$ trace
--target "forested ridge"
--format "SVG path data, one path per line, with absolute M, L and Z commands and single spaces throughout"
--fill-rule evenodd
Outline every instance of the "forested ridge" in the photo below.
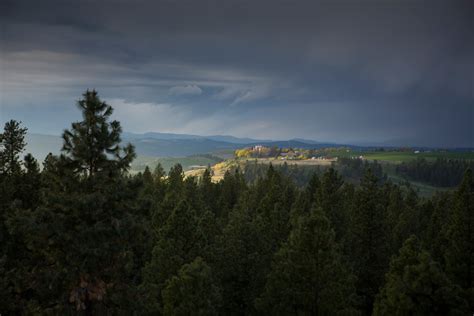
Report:
M 403 163 L 396 167 L 396 171 L 398 174 L 413 180 L 428 183 L 440 187 L 455 187 L 461 182 L 464 175 L 465 169 L 474 169 L 474 162 L 471 160 L 462 160 L 444 159 L 438 158 L 435 162 L 430 162 L 423 158 L 418 158 L 418 159 Z
M 296 185 L 287 174 L 269 166 L 264 175 L 248 183 L 242 171 L 228 172 L 220 183 L 212 183 L 209 170 L 200 178 L 184 177 L 182 166 L 176 165 L 166 174 L 160 166 L 132 176 L 127 171 L 135 156 L 133 146 L 120 146 L 121 123 L 111 120 L 113 109 L 99 99 L 96 91 L 87 91 L 78 103 L 84 117 L 64 132 L 62 155 L 48 155 L 41 168 L 33 156 L 24 154 L 26 128 L 14 120 L 7 122 L 0 137 L 0 315 L 337 315 L 472 315 L 474 308 L 473 264 L 474 260 L 474 180 L 471 169 L 466 170 L 460 185 L 453 191 L 439 193 L 430 199 L 422 198 L 409 186 L 399 186 L 380 178 L 380 170 L 372 170 L 368 164 L 358 185 L 347 183 L 334 168 L 309 176 L 306 186 Z

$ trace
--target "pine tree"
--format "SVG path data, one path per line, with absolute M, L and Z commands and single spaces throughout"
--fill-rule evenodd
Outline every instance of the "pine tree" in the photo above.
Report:
M 301 216 L 306 216 L 310 213 L 311 207 L 314 203 L 311 203 L 311 194 L 309 194 L 308 187 L 305 191 L 299 192 L 291 209 L 289 217 L 289 224 L 291 229 L 295 228 L 298 224 Z
M 211 211 L 212 213 L 217 214 L 219 213 L 218 208 L 218 186 L 212 182 L 211 169 L 207 168 L 202 175 L 199 180 L 199 191 L 200 197 L 203 207 Z
M 454 197 L 452 193 L 448 191 L 449 192 L 438 192 L 431 200 L 433 204 L 433 210 L 430 217 L 430 221 L 425 233 L 424 241 L 425 247 L 427 247 L 434 260 L 440 263 L 443 268 L 446 266 L 445 255 L 446 250 L 451 246 L 448 237 L 448 229 L 451 225 L 452 218 L 451 207 L 454 203 L 453 201 Z
M 321 183 L 318 175 L 315 171 L 311 176 L 311 177 L 306 187 L 303 191 L 298 192 L 294 203 L 291 208 L 290 217 L 290 224 L 292 228 L 296 227 L 299 220 L 301 216 L 307 216 L 309 213 L 313 205 L 317 200 L 320 189 Z
M 267 176 L 256 184 L 255 194 L 251 195 L 250 202 L 254 205 L 250 206 L 255 209 L 257 214 L 257 218 L 261 230 L 262 238 L 266 238 L 273 243 L 270 250 L 272 254 L 279 248 L 281 243 L 287 238 L 290 228 L 289 223 L 290 211 L 295 198 L 295 189 L 289 180 L 271 166 L 270 166 L 267 173 Z
M 399 220 L 400 215 L 405 207 L 403 197 L 402 191 L 399 187 L 389 183 L 385 185 L 385 190 L 389 192 L 386 193 L 388 200 L 387 209 L 385 219 L 385 224 L 387 228 L 388 240 L 390 244 L 390 254 L 397 254 L 400 247 L 399 240 L 395 231 Z
M 32 156 L 27 155 L 28 169 L 26 174 L 22 171 L 20 157 L 26 146 L 25 137 L 27 129 L 21 126 L 21 122 L 11 120 L 5 124 L 3 133 L 0 133 L 0 311 L 6 314 L 18 314 L 22 312 L 22 296 L 26 293 L 24 284 L 29 280 L 27 274 L 30 257 L 23 241 L 23 232 L 18 232 L 10 222 L 21 213 L 24 208 L 33 207 L 32 203 L 37 197 L 38 187 L 33 187 L 31 191 L 25 191 L 30 189 L 28 185 L 37 185 L 34 180 L 38 178 L 33 176 L 34 168 Z
M 71 307 L 86 313 L 96 313 L 104 309 L 107 303 L 110 312 L 126 310 L 133 301 L 132 294 L 133 290 L 134 256 L 135 242 L 142 229 L 134 201 L 138 188 L 123 176 L 135 154 L 131 145 L 123 149 L 120 145 L 120 124 L 116 121 L 108 122 L 113 108 L 100 100 L 95 91 L 87 91 L 78 103 L 83 113 L 83 121 L 72 124 L 72 130 L 64 132 L 63 154 L 59 157 L 50 156 L 46 159 L 42 178 L 41 205 L 27 216 L 20 216 L 13 221 L 17 230 L 25 232 L 25 241 L 31 251 L 31 256 L 38 259 L 30 269 L 36 273 L 29 287 L 36 303 L 32 308 L 47 313 L 64 313 Z
M 154 182 L 154 185 L 155 189 L 153 194 L 154 194 L 155 201 L 160 201 L 164 198 L 165 190 L 165 178 L 166 174 L 161 164 L 159 163 L 158 163 L 155 168 L 152 174 Z
M 166 285 L 167 280 L 174 276 L 183 265 L 191 262 L 197 257 L 202 255 L 207 246 L 207 242 L 202 230 L 199 226 L 199 219 L 196 212 L 186 200 L 182 200 L 172 212 L 158 233 L 157 241 L 153 249 L 151 260 L 143 269 L 143 282 L 141 286 L 146 307 L 147 310 L 152 313 L 162 313 L 163 309 L 162 292 Z
M 302 217 L 298 225 L 291 233 L 288 240 L 277 253 L 263 294 L 257 302 L 257 306 L 262 312 L 279 315 L 315 315 L 338 314 L 350 314 L 356 312 L 353 306 L 355 295 L 354 279 L 343 262 L 337 245 L 335 241 L 335 234 L 327 218 L 321 208 L 314 208 L 309 216 Z
M 409 187 L 405 198 L 401 202 L 401 209 L 398 210 L 399 213 L 392 231 L 392 239 L 393 247 L 392 249 L 393 253 L 397 253 L 398 249 L 402 246 L 405 240 L 412 235 L 417 235 L 415 236 L 420 237 L 425 227 L 423 225 L 421 217 L 422 217 L 422 210 L 418 202 L 418 198 L 416 193 L 413 188 Z
M 287 178 L 270 166 L 267 172 L 267 176 L 256 183 L 255 195 L 251 195 L 249 207 L 256 213 L 251 226 L 256 230 L 257 235 L 260 240 L 260 245 L 258 249 L 258 256 L 255 261 L 255 268 L 259 273 L 254 276 L 252 280 L 252 290 L 256 292 L 256 295 L 260 294 L 264 287 L 266 282 L 265 277 L 269 272 L 274 254 L 281 246 L 281 245 L 287 238 L 290 231 L 290 213 L 295 197 L 295 189 L 288 178 Z
M 166 190 L 165 175 L 166 175 L 161 165 L 159 162 L 152 173 L 147 165 L 142 175 L 141 173 L 137 176 L 143 183 L 143 187 L 140 193 L 139 199 L 142 206 L 143 212 L 146 214 L 148 223 L 146 224 L 151 226 L 156 225 L 157 229 L 162 223 L 162 219 L 157 214 L 160 209 L 160 206 L 163 202 Z M 150 220 L 151 215 L 157 215 L 156 222 Z
M 168 184 L 168 187 L 170 191 L 180 193 L 180 191 L 183 187 L 183 185 L 184 175 L 182 166 L 178 163 L 170 169 L 167 180 Z
M 369 169 L 362 180 L 361 185 L 355 194 L 350 226 L 350 256 L 354 271 L 357 277 L 357 281 L 356 285 L 358 293 L 363 299 L 363 308 L 366 314 L 370 314 L 375 296 L 379 292 L 379 288 L 383 282 L 383 277 L 386 271 L 389 260 L 389 245 L 387 241 L 387 232 L 385 228 L 385 212 L 380 194 L 380 189 L 377 184 L 378 180 Z
M 181 164 L 175 164 L 170 170 L 167 177 L 162 177 L 161 181 L 155 181 L 159 193 L 162 197 L 161 199 L 157 196 L 152 212 L 152 224 L 155 240 L 159 239 L 158 233 L 172 212 L 185 197 L 184 188 L 185 190 L 184 177 L 184 173 Z M 163 171 L 158 169 L 158 172 Z
M 374 308 L 374 315 L 458 315 L 467 314 L 468 307 L 466 302 L 461 296 L 461 291 L 458 286 L 453 285 L 441 269 L 438 263 L 434 262 L 428 252 L 421 249 L 418 240 L 415 236 L 411 236 L 404 244 L 400 251 L 398 256 L 393 258 L 390 264 L 390 269 L 386 276 L 386 284 L 381 290 L 377 297 Z
M 221 303 L 220 291 L 215 282 L 211 268 L 206 263 L 202 258 L 198 257 L 189 264 L 184 264 L 175 276 L 171 277 L 167 282 L 162 294 L 164 304 L 163 315 L 218 315 L 218 311 Z
M 224 227 L 227 222 L 228 214 L 234 207 L 237 203 L 241 195 L 247 188 L 245 181 L 239 169 L 237 169 L 232 173 L 226 170 L 223 180 L 218 183 L 220 194 L 218 201 L 218 206 L 217 210 L 218 212 L 216 215 Z
M 313 173 L 307 186 L 305 192 L 307 196 L 307 198 L 310 204 L 312 204 L 318 197 L 319 191 L 321 186 L 321 182 L 319 178 L 317 173 Z
M 287 164 L 275 167 L 254 163 L 246 163 L 245 174 L 237 169 L 226 174 L 220 183 L 212 183 L 209 169 L 201 178 L 185 177 L 181 164 L 174 166 L 167 176 L 159 164 L 153 172 L 147 167 L 144 172 L 133 175 L 127 172 L 135 153 L 132 146 L 122 147 L 119 122 L 111 121 L 112 108 L 100 100 L 96 91 L 87 91 L 78 103 L 84 120 L 74 123 L 63 135 L 64 143 L 62 155 L 47 155 L 41 171 L 33 155 L 20 156 L 24 149 L 26 128 L 16 121 L 9 121 L 0 137 L 0 313 L 8 315 L 55 315 L 157 314 L 178 315 L 201 314 L 274 314 L 325 315 L 329 314 L 424 315 L 470 314 L 474 310 L 472 266 L 473 243 L 472 226 L 474 183 L 472 172 L 467 171 L 463 182 L 456 191 L 443 192 L 430 199 L 419 198 L 415 192 L 378 179 L 383 171 L 380 164 L 355 161 L 342 168 L 342 174 L 359 177 L 364 168 L 373 167 L 375 172 L 367 171 L 359 186 L 345 183 L 332 167 L 321 176 Z M 426 160 L 419 165 L 419 177 L 449 178 L 468 164 L 449 161 L 426 165 Z M 415 237 L 405 240 L 410 234 L 421 238 L 424 251 Z
M 263 271 L 267 271 L 268 267 L 263 263 L 263 259 L 261 255 L 268 246 L 265 240 L 258 234 L 258 230 L 255 223 L 255 213 L 249 206 L 249 200 L 247 192 L 242 198 L 238 205 L 229 213 L 229 218 L 228 223 L 224 229 L 222 234 L 218 239 L 216 250 L 216 262 L 213 266 L 213 270 L 217 273 L 222 286 L 223 306 L 221 314 L 231 314 L 239 311 L 243 314 L 249 314 L 253 312 L 254 301 L 261 289 L 258 287 L 265 276 Z
M 20 154 L 24 151 L 26 144 L 24 139 L 28 128 L 21 127 L 21 123 L 14 120 L 11 120 L 5 124 L 3 133 L 0 133 L 0 174 L 10 175 L 14 173 L 19 173 L 21 166 L 19 159 Z
M 342 203 L 343 202 L 340 195 L 343 184 L 342 178 L 333 168 L 329 168 L 323 175 L 319 189 L 316 195 L 317 197 L 316 202 L 324 211 L 326 213 L 334 228 L 336 233 L 336 239 L 339 241 L 342 237 L 343 233 L 346 229 L 347 221 L 347 215 Z
M 21 179 L 21 183 L 19 186 L 19 197 L 21 201 L 21 207 L 28 209 L 33 209 L 38 206 L 40 197 L 41 176 L 39 166 L 35 158 L 31 154 L 27 154 L 24 158 L 24 163 L 23 163 L 25 171 L 22 175 Z
M 71 130 L 66 130 L 63 135 L 64 144 L 62 150 L 66 154 L 65 158 L 76 173 L 91 177 L 98 173 L 104 173 L 109 174 L 122 171 L 128 169 L 130 164 L 135 157 L 133 145 L 129 144 L 125 147 L 120 147 L 122 129 L 118 121 L 109 121 L 114 109 L 106 103 L 100 100 L 98 93 L 94 90 L 91 91 L 87 90 L 83 95 L 83 99 L 79 100 L 77 104 L 83 115 L 83 120 L 72 124 Z
M 447 272 L 451 279 L 463 289 L 470 305 L 471 311 L 474 311 L 474 180 L 472 170 L 468 169 L 466 172 L 463 180 L 455 195 L 454 206 L 452 212 L 452 219 L 447 231 L 448 246 L 445 253 L 446 268 Z
M 21 182 L 20 178 L 22 172 L 21 168 L 22 164 L 20 160 L 20 154 L 24 151 L 26 144 L 24 139 L 28 128 L 21 127 L 21 122 L 11 120 L 5 123 L 3 133 L 0 133 L 0 217 L 3 216 L 9 206 L 14 200 L 18 198 L 20 193 L 19 186 Z M 5 233 L 0 231 L 0 237 Z

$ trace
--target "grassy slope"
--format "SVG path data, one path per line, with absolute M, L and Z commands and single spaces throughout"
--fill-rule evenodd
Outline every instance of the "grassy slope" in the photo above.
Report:
M 385 162 L 384 169 L 390 179 L 395 183 L 402 184 L 408 180 L 395 173 L 395 165 L 400 163 L 405 162 L 419 158 L 424 158 L 429 161 L 433 161 L 439 158 L 450 159 L 461 159 L 474 160 L 474 152 L 454 152 L 456 151 L 444 152 L 441 151 L 437 152 L 423 152 L 416 154 L 413 152 L 368 152 L 363 154 L 365 159 L 373 160 L 377 160 L 383 163 Z M 416 189 L 421 196 L 428 197 L 433 195 L 438 191 L 442 191 L 451 190 L 452 188 L 435 187 L 426 183 L 409 180 L 410 184 Z
M 465 159 L 474 160 L 474 151 L 469 152 L 467 151 L 439 151 L 423 152 L 416 154 L 412 151 L 401 152 L 399 151 L 368 151 L 350 150 L 338 148 L 330 149 L 325 151 L 326 155 L 337 157 L 357 157 L 362 156 L 366 159 L 372 160 L 385 161 L 393 163 L 400 163 L 420 158 L 424 158 L 428 160 L 436 160 L 437 158 L 454 159 Z
M 385 161 L 397 163 L 405 162 L 419 158 L 424 158 L 428 160 L 436 160 L 437 158 L 454 159 L 465 159 L 474 160 L 474 152 L 424 152 L 416 154 L 413 152 L 367 152 L 363 154 L 366 159 Z
M 215 164 L 213 167 L 214 174 L 213 181 L 220 181 L 227 170 L 235 169 L 238 165 L 242 169 L 244 169 L 246 163 L 255 163 L 255 159 L 241 159 L 237 160 L 233 159 L 229 159 L 224 161 L 220 163 Z M 431 196 L 438 191 L 444 191 L 452 188 L 441 188 L 433 186 L 423 183 L 409 180 L 410 183 L 421 196 L 427 197 Z M 394 161 L 384 160 L 382 162 L 384 171 L 392 182 L 399 184 L 404 184 L 407 180 L 395 173 L 395 166 Z M 187 172 L 187 176 L 198 176 L 202 174 L 203 170 L 196 170 L 191 172 Z M 292 161 L 288 161 L 288 164 L 296 164 L 300 166 L 305 166 L 303 161 L 299 161 L 296 160 Z M 259 163 L 268 164 L 268 162 L 264 160 L 260 160 Z M 315 167 L 319 166 L 316 163 L 314 166 Z M 311 166 L 306 165 L 307 167 Z
M 230 151 L 221 151 L 226 155 L 212 156 L 193 156 L 177 158 L 163 158 L 140 156 L 136 159 L 132 165 L 132 172 L 136 172 L 143 171 L 147 165 L 153 169 L 158 163 L 162 164 L 163 168 L 167 171 L 176 163 L 180 163 L 188 176 L 192 175 L 199 176 L 204 169 L 191 171 L 191 166 L 213 166 L 214 175 L 213 180 L 217 181 L 221 180 L 226 170 L 232 169 L 239 166 L 243 169 L 245 163 L 253 162 L 255 159 L 244 160 L 232 160 Z M 455 159 L 474 159 L 474 152 L 424 152 L 416 154 L 414 152 L 378 151 L 357 151 L 342 149 L 332 149 L 327 151 L 327 154 L 334 157 L 345 157 L 362 156 L 366 159 L 371 160 L 377 160 L 383 163 L 385 171 L 391 180 L 396 183 L 403 184 L 406 180 L 395 173 L 395 165 L 399 163 L 408 161 L 422 157 L 428 160 L 434 160 L 438 158 Z M 421 182 L 409 181 L 414 188 L 418 191 L 421 196 L 430 196 L 437 191 L 441 191 L 448 190 L 448 188 L 439 188 Z M 293 161 L 288 161 L 289 164 L 299 164 L 305 162 Z M 227 158 L 227 160 L 221 162 L 221 158 Z M 273 161 L 273 163 L 278 163 L 281 161 Z
M 447 188 L 437 187 L 421 182 L 414 181 L 409 179 L 406 179 L 400 175 L 396 174 L 395 167 L 396 165 L 392 162 L 386 161 L 382 163 L 384 172 L 385 172 L 390 180 L 394 183 L 401 185 L 408 181 L 413 188 L 418 192 L 420 196 L 426 197 L 430 197 L 438 191 L 444 191 L 454 189 L 452 188 Z
M 213 181 L 221 181 L 225 172 L 238 166 L 243 170 L 245 163 L 254 163 L 255 159 L 229 159 L 221 162 L 219 157 L 207 156 L 196 156 L 177 158 L 162 158 L 139 156 L 132 165 L 132 171 L 135 172 L 143 171 L 147 165 L 153 169 L 159 162 L 167 172 L 175 163 L 180 163 L 185 171 L 187 176 L 200 176 L 205 169 L 191 170 L 190 166 L 206 166 L 211 165 L 214 173 Z M 420 156 L 430 160 L 433 160 L 439 157 L 443 158 L 462 159 L 472 159 L 473 153 L 457 152 L 446 152 L 426 153 L 416 154 L 408 152 L 358 152 L 342 150 L 340 152 L 331 154 L 334 156 L 342 156 L 347 157 L 363 155 L 367 159 L 375 159 L 380 161 L 384 165 L 384 169 L 388 176 L 394 183 L 403 184 L 406 180 L 395 173 L 395 165 L 401 162 L 415 159 Z M 421 196 L 431 196 L 437 191 L 442 191 L 449 190 L 449 188 L 439 188 L 420 182 L 409 180 L 410 184 L 418 191 Z M 304 161 L 288 161 L 289 165 L 294 163 L 298 165 L 304 164 Z M 260 159 L 259 163 L 270 163 L 264 159 Z M 272 161 L 277 164 L 281 161 Z
M 420 182 L 418 182 L 410 180 L 410 185 L 415 188 L 415 189 L 419 194 L 421 196 L 425 197 L 429 197 L 436 193 L 438 191 L 442 191 L 453 190 L 453 188 L 446 188 L 436 187 Z M 395 174 L 387 174 L 390 180 L 397 184 L 403 184 L 407 180 Z

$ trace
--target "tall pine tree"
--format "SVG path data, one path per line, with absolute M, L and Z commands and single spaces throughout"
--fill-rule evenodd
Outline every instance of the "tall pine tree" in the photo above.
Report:
M 79 100 L 77 104 L 82 113 L 83 120 L 72 124 L 72 129 L 64 131 L 63 138 L 64 142 L 62 150 L 66 154 L 65 158 L 76 173 L 90 177 L 98 173 L 103 173 L 110 174 L 128 169 L 135 156 L 133 145 L 129 144 L 125 147 L 120 146 L 121 139 L 120 135 L 122 131 L 119 121 L 109 121 L 114 109 L 98 97 L 98 93 L 94 90 L 88 91 L 83 94 L 83 99 Z
M 367 315 L 371 314 L 374 298 L 383 282 L 383 277 L 387 269 L 389 258 L 389 244 L 387 241 L 387 232 L 385 226 L 385 212 L 381 198 L 381 191 L 377 184 L 378 181 L 369 168 L 361 182 L 360 188 L 356 191 L 355 195 L 350 224 L 350 256 L 354 271 L 357 277 L 357 282 L 356 284 L 358 293 L 363 299 L 362 307 Z
M 446 269 L 448 274 L 456 284 L 460 285 L 464 291 L 470 305 L 471 311 L 474 311 L 474 180 L 472 170 L 467 170 L 463 180 L 455 195 L 454 206 L 452 212 L 452 219 L 447 231 L 447 237 L 449 246 L 446 250 L 445 255 Z
M 276 254 L 272 268 L 263 294 L 257 301 L 257 306 L 259 310 L 267 314 L 284 315 L 308 315 L 351 314 L 357 311 L 353 308 L 355 296 L 354 278 L 342 259 L 339 247 L 335 240 L 335 234 L 327 218 L 321 208 L 314 208 L 309 215 L 301 217 L 297 227 L 291 233 L 288 240 Z
M 0 174 L 5 174 L 10 175 L 16 172 L 19 172 L 21 165 L 19 158 L 20 154 L 24 151 L 26 145 L 25 136 L 28 128 L 21 127 L 21 122 L 11 120 L 5 124 L 3 133 L 0 133 Z
M 169 279 L 163 292 L 163 298 L 164 306 L 163 315 L 218 315 L 219 308 L 221 303 L 221 299 L 220 290 L 215 282 L 213 274 L 211 269 L 202 258 L 198 257 L 195 260 L 188 264 L 183 265 L 176 275 Z
M 398 256 L 393 258 L 390 264 L 390 269 L 386 276 L 386 283 L 379 294 L 375 303 L 374 312 L 375 315 L 460 315 L 467 314 L 468 309 L 466 301 L 461 296 L 461 292 L 460 288 L 452 283 L 441 269 L 438 263 L 434 262 L 429 253 L 421 249 L 418 240 L 415 236 L 411 236 L 404 244 L 400 251 Z
M 83 116 L 83 120 L 72 124 L 72 128 L 64 132 L 63 154 L 59 157 L 49 156 L 45 163 L 41 205 L 27 217 L 17 219 L 17 228 L 28 232 L 25 238 L 32 255 L 39 259 L 31 269 L 35 271 L 35 280 L 31 282 L 32 295 L 36 302 L 32 309 L 48 313 L 65 313 L 71 306 L 77 310 L 87 313 L 97 313 L 105 310 L 118 312 L 126 310 L 133 301 L 132 295 L 134 263 L 134 241 L 140 228 L 136 220 L 137 213 L 134 204 L 137 189 L 130 184 L 125 174 L 135 154 L 132 145 L 122 148 L 120 136 L 121 128 L 118 122 L 109 120 L 113 111 L 111 106 L 100 100 L 96 91 L 86 91 L 78 104 Z

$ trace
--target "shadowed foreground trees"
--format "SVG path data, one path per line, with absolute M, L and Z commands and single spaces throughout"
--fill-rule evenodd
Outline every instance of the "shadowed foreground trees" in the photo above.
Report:
M 257 300 L 257 306 L 263 313 L 277 315 L 311 315 L 342 314 L 347 315 L 356 314 L 354 277 L 343 261 L 339 248 L 335 241 L 335 235 L 327 218 L 321 208 L 314 208 L 309 215 L 301 217 L 296 227 L 291 233 L 287 241 L 275 255 L 273 266 L 268 278 L 262 297 Z
M 240 170 L 227 173 L 221 183 L 212 183 L 208 173 L 201 179 L 185 178 L 182 167 L 177 165 L 166 175 L 161 168 L 134 175 L 128 174 L 128 167 L 134 156 L 133 147 L 120 144 L 120 123 L 110 120 L 112 108 L 100 100 L 95 91 L 87 91 L 79 103 L 84 118 L 64 134 L 64 146 L 61 156 L 48 155 L 41 171 L 34 157 L 27 155 L 23 158 L 25 128 L 15 121 L 8 121 L 0 138 L 0 313 L 4 315 L 29 314 L 94 315 L 137 314 L 168 315 L 211 314 L 240 315 L 269 314 L 330 315 L 334 314 L 365 315 L 442 315 L 447 314 L 468 315 L 473 313 L 473 178 L 471 170 L 465 173 L 463 182 L 456 191 L 444 192 L 430 199 L 422 199 L 410 188 L 383 181 L 367 169 L 359 186 L 347 183 L 331 168 L 320 176 L 303 176 L 309 183 L 300 189 L 286 174 L 272 167 L 248 184 Z
M 455 202 L 452 210 L 451 219 L 447 228 L 448 247 L 446 249 L 444 258 L 445 258 L 447 273 L 456 284 L 460 285 L 464 292 L 464 294 L 470 305 L 471 310 L 474 310 L 474 178 L 471 170 L 467 170 L 463 180 L 455 195 Z
M 164 315 L 217 315 L 221 304 L 221 297 L 219 288 L 216 286 L 211 268 L 205 262 L 202 258 L 198 257 L 189 264 L 183 265 L 176 275 L 169 279 L 162 295 L 164 303 Z
M 11 234 L 21 239 L 25 249 L 33 259 L 28 271 L 24 272 L 23 278 L 28 280 L 18 294 L 31 296 L 35 299 L 30 301 L 26 308 L 30 313 L 64 313 L 65 301 L 73 304 L 78 311 L 83 310 L 87 313 L 97 312 L 96 305 L 109 300 L 113 303 L 115 295 L 122 295 L 122 300 L 130 300 L 126 282 L 119 281 L 133 270 L 133 250 L 136 239 L 134 220 L 136 209 L 130 180 L 123 176 L 134 156 L 133 147 L 127 146 L 122 156 L 120 142 L 120 124 L 116 121 L 109 123 L 108 119 L 112 112 L 112 108 L 99 100 L 96 91 L 87 91 L 84 95 L 84 99 L 78 102 L 83 114 L 83 121 L 72 124 L 72 129 L 64 133 L 64 141 L 63 153 L 58 157 L 50 156 L 46 159 L 41 177 L 40 195 L 42 200 L 36 205 L 15 200 L 11 205 L 12 209 L 7 221 Z M 26 156 L 26 171 L 17 171 L 22 178 L 23 187 L 18 185 L 17 190 L 22 190 L 28 183 L 32 184 L 32 173 L 38 171 L 30 156 Z
M 411 314 L 418 315 L 462 315 L 467 309 L 467 302 L 462 298 L 460 287 L 453 284 L 442 270 L 439 264 L 435 262 L 427 251 L 421 249 L 418 241 L 416 237 L 412 236 L 403 245 L 398 256 L 392 259 L 389 271 L 386 276 L 386 283 L 378 296 L 375 306 L 375 315 L 407 315 Z

